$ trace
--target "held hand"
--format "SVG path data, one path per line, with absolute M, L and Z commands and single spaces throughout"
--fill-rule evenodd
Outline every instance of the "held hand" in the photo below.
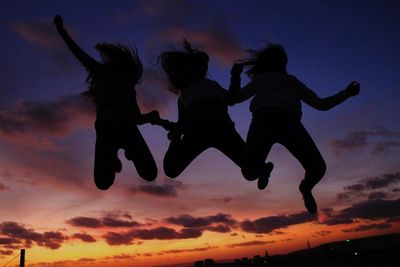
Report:
M 156 110 L 152 110 L 154 111 L 149 112 L 147 115 L 149 119 L 149 122 L 154 125 L 154 124 L 158 124 L 161 119 L 158 111 Z
M 358 82 L 354 81 L 352 82 L 347 86 L 345 90 L 349 97 L 358 95 L 360 91 L 360 84 Z
M 182 134 L 180 130 L 173 130 L 169 132 L 167 136 L 170 141 L 176 141 L 180 139 L 182 135 Z
M 63 28 L 63 20 L 61 16 L 60 15 L 56 15 L 54 18 L 54 24 L 55 24 L 57 28 Z
M 243 65 L 241 64 L 236 63 L 234 64 L 233 65 L 231 71 L 231 75 L 234 76 L 240 76 L 240 75 L 243 71 Z

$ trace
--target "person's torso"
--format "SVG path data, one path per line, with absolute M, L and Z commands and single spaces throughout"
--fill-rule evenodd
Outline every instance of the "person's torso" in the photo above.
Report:
M 256 77 L 250 82 L 249 86 L 251 86 L 254 92 L 254 97 L 251 102 L 250 107 L 251 112 L 255 113 L 254 112 L 260 109 L 267 108 L 279 108 L 286 109 L 297 114 L 299 116 L 301 116 L 301 100 L 298 94 L 297 85 L 293 76 L 285 74 L 278 74 L 272 73 L 270 74 L 264 74 Z
M 101 121 L 110 122 L 131 121 L 136 119 L 136 94 L 134 88 L 134 86 L 119 78 L 108 71 L 104 71 L 96 76 L 96 102 L 97 120 Z
M 224 90 L 217 82 L 206 79 L 205 79 L 193 84 L 185 89 L 179 99 L 183 118 L 186 125 L 193 124 L 205 124 L 203 123 L 215 124 L 222 120 L 230 120 L 228 113 L 226 100 L 223 91 Z

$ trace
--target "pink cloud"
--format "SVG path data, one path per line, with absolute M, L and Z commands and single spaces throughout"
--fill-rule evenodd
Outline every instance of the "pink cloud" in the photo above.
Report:
M 6 191 L 10 190 L 10 188 L 2 183 L 0 183 L 0 193 L 2 191 Z
M 57 146 L 52 139 L 64 137 L 83 128 L 88 128 L 93 124 L 94 116 L 94 108 L 92 103 L 86 102 L 78 95 L 72 95 L 68 96 L 62 96 L 55 100 L 47 102 L 21 101 L 17 102 L 13 108 L 0 110 L 0 139 L 7 142 L 17 144 L 26 147 L 34 148 L 40 150 L 56 150 Z
M 48 21 L 37 21 L 35 22 L 16 22 L 12 24 L 12 28 L 26 41 L 33 44 L 45 47 L 52 48 L 58 47 L 63 43 L 58 35 L 52 22 Z
M 203 30 L 199 31 L 176 27 L 177 28 L 170 28 L 163 32 L 159 33 L 159 39 L 175 42 L 181 42 L 185 38 L 191 43 L 193 47 L 204 51 L 210 54 L 210 56 L 215 58 L 224 65 L 230 66 L 233 62 L 244 54 L 244 50 L 239 40 L 224 26 L 220 24 L 217 24 Z
M 336 154 L 340 155 L 340 153 L 344 152 L 348 152 L 364 148 L 373 143 L 374 139 L 378 139 L 379 141 L 375 143 L 371 154 L 376 156 L 377 155 L 392 152 L 393 148 L 398 147 L 400 143 L 398 140 L 400 136 L 400 132 L 387 130 L 380 128 L 376 128 L 371 131 L 353 131 L 348 133 L 344 136 L 338 139 L 332 140 L 331 145 L 334 150 Z
M 262 241 L 254 240 L 256 241 L 251 241 L 239 243 L 225 245 L 228 247 L 231 248 L 239 247 L 254 246 L 264 245 L 266 244 L 275 243 L 275 241 Z
M 96 239 L 92 236 L 88 234 L 84 233 L 76 233 L 71 237 L 78 239 L 79 239 L 83 242 L 91 243 L 96 242 Z
M 44 247 L 51 249 L 56 249 L 60 248 L 63 242 L 69 238 L 63 235 L 60 231 L 49 231 L 42 233 L 36 232 L 35 230 L 27 228 L 23 225 L 15 222 L 10 221 L 6 222 L 0 223 L 0 234 L 9 238 L 13 240 L 22 247 L 31 247 L 34 243 L 39 246 Z
M 169 42 L 180 43 L 185 38 L 192 43 L 193 47 L 203 50 L 208 53 L 220 63 L 224 65 L 231 65 L 234 60 L 242 56 L 244 51 L 240 39 L 235 35 L 230 27 L 231 23 L 229 21 L 228 16 L 220 12 L 216 12 L 203 3 L 195 3 L 181 0 L 167 1 L 154 0 L 152 1 L 141 1 L 141 6 L 144 14 L 152 19 L 152 25 L 157 33 L 154 35 L 149 43 L 149 50 L 153 52 L 160 42 Z M 192 21 L 199 22 L 194 26 Z
M 54 25 L 50 19 L 48 20 L 43 20 L 27 22 L 15 22 L 11 24 L 11 27 L 21 36 L 24 41 L 37 47 L 41 48 L 51 55 L 54 61 L 57 65 L 62 71 L 67 71 L 72 70 L 75 65 L 73 58 L 67 50 L 56 30 Z

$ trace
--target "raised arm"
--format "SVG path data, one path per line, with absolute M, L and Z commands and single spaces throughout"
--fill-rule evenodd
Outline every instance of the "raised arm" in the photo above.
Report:
M 61 16 L 57 15 L 56 15 L 54 19 L 54 23 L 58 32 L 63 39 L 65 43 L 74 55 L 89 71 L 93 71 L 100 66 L 100 65 L 101 64 L 91 57 L 77 45 L 77 44 L 70 36 L 66 30 L 63 25 L 63 20 Z
M 242 90 L 241 87 L 241 78 L 240 76 L 243 70 L 243 65 L 241 64 L 235 64 L 232 66 L 231 73 L 231 80 L 230 80 L 228 104 L 230 105 L 234 105 L 234 104 L 243 102 L 252 97 L 254 94 L 253 90 L 249 86 L 245 86 Z
M 312 90 L 308 88 L 304 85 L 300 87 L 300 96 L 303 101 L 316 109 L 324 111 L 332 108 L 343 102 L 350 97 L 358 95 L 360 91 L 360 83 L 353 81 L 343 90 L 332 96 L 324 98 L 321 98 L 315 94 Z

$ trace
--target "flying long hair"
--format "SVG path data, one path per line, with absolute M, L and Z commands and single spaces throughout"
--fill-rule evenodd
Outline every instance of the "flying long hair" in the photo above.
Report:
M 102 43 L 98 43 L 95 47 L 99 52 L 101 56 L 103 65 L 108 67 L 118 78 L 125 81 L 125 82 L 133 85 L 138 84 L 143 72 L 143 66 L 139 57 L 138 52 L 136 47 L 125 46 L 118 43 L 114 44 L 104 42 Z M 89 72 L 86 82 L 88 86 L 88 90 L 81 93 L 82 97 L 96 101 L 97 89 L 99 85 L 99 77 L 96 77 L 96 74 L 92 72 Z
M 269 43 L 266 48 L 258 50 L 247 50 L 250 56 L 251 57 L 244 59 L 238 61 L 238 63 L 250 68 L 246 72 L 249 77 L 253 78 L 258 75 L 268 72 L 286 73 L 286 67 L 288 60 L 288 58 L 283 46 L 275 44 Z
M 205 52 L 195 49 L 193 49 L 188 41 L 184 39 L 183 43 L 184 51 L 180 51 L 176 50 L 163 52 L 158 58 L 158 62 L 159 62 L 166 73 L 167 74 L 170 85 L 168 89 L 176 94 L 177 94 L 181 91 L 191 83 L 204 78 L 207 74 L 209 57 Z

